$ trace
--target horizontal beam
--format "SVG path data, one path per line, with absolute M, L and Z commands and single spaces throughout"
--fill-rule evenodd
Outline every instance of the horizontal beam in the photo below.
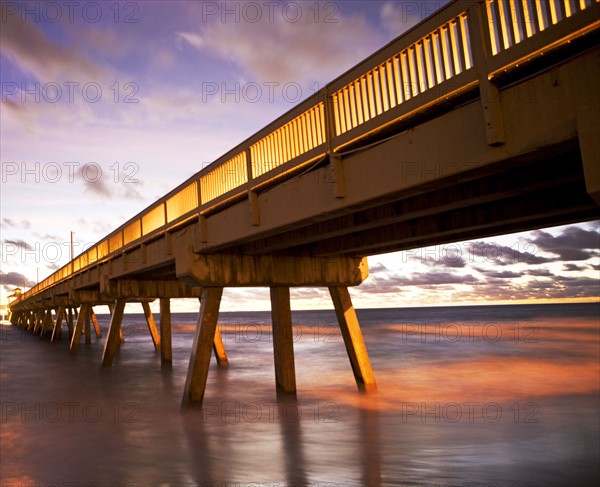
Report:
M 89 289 L 84 290 L 71 290 L 69 294 L 69 298 L 72 303 L 99 305 L 109 305 L 114 304 L 115 299 L 113 296 L 103 293 L 99 290 Z M 154 297 L 141 297 L 137 296 L 127 300 L 133 302 L 152 302 Z
M 109 276 L 104 276 L 100 284 L 100 292 L 116 299 L 153 298 L 200 298 L 202 294 L 202 288 L 194 288 L 181 281 L 147 280 L 135 280 L 131 279 L 123 280 L 115 280 L 109 279 Z
M 368 277 L 368 268 L 367 259 L 342 257 L 328 258 L 320 258 L 305 256 L 257 256 L 230 254 L 197 254 L 193 252 L 193 247 L 189 246 L 176 254 L 176 276 L 191 286 L 222 287 L 285 286 L 357 286 Z

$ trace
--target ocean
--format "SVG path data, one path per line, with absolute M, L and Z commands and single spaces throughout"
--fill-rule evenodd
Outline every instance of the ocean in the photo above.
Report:
M 155 351 L 142 314 L 126 314 L 123 324 L 124 340 L 110 370 L 100 367 L 109 316 L 97 315 L 104 335 L 87 345 L 82 341 L 76 354 L 69 354 L 67 333 L 55 344 L 11 326 L 0 327 L 0 487 L 341 487 L 362 486 L 509 487 L 594 486 L 600 482 L 600 350 L 599 327 L 600 303 L 582 304 L 481 306 L 357 310 L 379 392 L 367 396 L 358 392 L 333 311 L 301 311 L 293 312 L 297 399 L 278 403 L 276 398 L 269 312 L 220 313 L 219 322 L 230 365 L 220 370 L 212 360 L 203 408 L 181 411 L 180 406 L 197 314 L 173 313 L 173 367 L 161 368 L 160 352 Z

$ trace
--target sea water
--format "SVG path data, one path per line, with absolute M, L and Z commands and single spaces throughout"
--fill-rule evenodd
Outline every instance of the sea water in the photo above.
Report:
M 599 304 L 579 304 L 453 307 L 358 310 L 358 314 L 379 392 L 367 395 L 358 392 L 333 311 L 303 311 L 293 312 L 297 399 L 277 402 L 269 312 L 221 313 L 218 320 L 230 366 L 222 370 L 212 360 L 202 409 L 180 410 L 197 313 L 173 313 L 173 367 L 162 367 L 142 314 L 126 314 L 123 323 L 124 340 L 111 368 L 99 367 L 110 317 L 98 315 L 103 334 L 70 355 L 67 330 L 56 344 L 11 326 L 0 328 L 0 392 L 1 396 L 0 451 L 0 487 L 194 487 L 228 487 L 465 486 L 529 487 L 597 485 L 599 480 L 599 383 L 600 377 Z

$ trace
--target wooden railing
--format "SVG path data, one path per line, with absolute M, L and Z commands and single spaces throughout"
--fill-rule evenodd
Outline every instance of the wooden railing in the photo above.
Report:
M 475 89 L 481 81 L 481 73 L 476 73 L 474 49 L 485 53 L 487 79 L 506 67 L 515 65 L 546 48 L 554 46 L 598 25 L 600 16 L 600 0 L 455 0 L 332 82 L 317 93 L 205 168 L 110 234 L 104 239 L 22 295 L 22 299 L 26 299 L 89 267 L 109 259 L 112 254 L 130 249 L 182 222 L 201 214 L 266 182 L 274 183 L 293 169 L 309 164 L 386 125 L 408 116 L 418 110 L 443 101 L 462 90 Z M 486 20 L 486 26 L 476 37 L 471 28 L 477 28 L 478 16 Z M 474 46 L 474 39 L 480 39 L 485 46 Z

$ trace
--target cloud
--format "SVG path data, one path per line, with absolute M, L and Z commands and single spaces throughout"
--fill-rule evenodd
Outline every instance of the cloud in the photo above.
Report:
M 204 43 L 201 36 L 199 34 L 190 32 L 175 32 L 176 36 L 181 39 L 185 41 L 190 45 L 195 48 L 200 49 L 203 47 Z
M 26 242 L 20 239 L 14 240 L 9 240 L 7 239 L 3 241 L 6 244 L 10 244 L 24 250 L 33 250 L 32 246 Z
M 96 25 L 87 25 L 83 28 L 76 29 L 72 36 L 72 42 L 87 49 L 93 50 L 105 57 L 113 59 L 121 59 L 132 54 L 139 54 L 140 43 L 140 39 L 135 39 L 133 35 L 118 35 L 116 28 L 102 28 Z
M 453 252 L 451 247 L 449 252 L 443 247 L 442 254 L 435 258 L 430 258 L 426 250 L 424 256 L 410 255 L 411 260 L 420 262 L 430 267 L 463 268 L 466 266 L 466 262 L 463 257 L 455 252 Z
M 372 265 L 369 265 L 369 272 L 373 274 L 374 273 L 388 272 L 388 269 L 384 264 L 380 263 L 376 263 Z
M 546 269 L 531 269 L 527 271 L 526 270 L 526 274 L 533 276 L 540 277 L 554 277 L 553 273 Z
M 31 227 L 31 223 L 29 221 L 25 220 L 21 220 L 20 222 L 16 222 L 13 220 L 9 218 L 2 218 L 2 226 L 9 227 L 17 228 L 28 229 Z
M 62 240 L 59 236 L 50 234 L 47 233 L 42 235 L 42 234 L 33 231 L 33 235 L 37 238 L 44 241 L 51 242 L 58 242 Z
M 532 232 L 532 237 L 529 241 L 537 246 L 544 251 L 557 255 L 559 260 L 564 261 L 582 261 L 598 255 L 598 249 L 600 246 L 600 234 L 595 230 L 589 230 L 576 226 L 569 226 L 562 231 L 559 235 L 555 236 L 550 233 L 540 230 Z
M 382 6 L 380 12 L 380 22 L 392 38 L 398 37 L 422 20 L 440 8 L 446 2 L 429 0 L 425 2 L 417 2 L 410 0 L 386 1 Z
M 125 185 L 121 187 L 122 191 L 120 192 L 122 197 L 128 200 L 142 200 L 144 199 L 142 195 L 134 185 L 125 183 Z M 141 184 L 140 182 L 136 184 Z
M 523 250 L 528 250 L 523 252 L 517 248 L 481 241 L 469 243 L 469 251 L 471 256 L 479 258 L 485 262 L 490 264 L 502 266 L 512 265 L 517 263 L 536 264 L 541 264 L 554 261 L 555 259 L 537 255 L 539 249 L 534 245 L 527 245 L 523 246 Z
M 393 293 L 393 294 L 402 292 L 402 288 L 400 286 L 393 278 L 389 278 L 384 275 L 373 273 L 371 273 L 367 279 L 362 283 L 360 285 L 358 289 L 362 293 L 382 295 L 384 294 Z
M 319 288 L 292 288 L 290 291 L 290 295 L 292 300 L 306 299 L 324 299 L 329 297 L 329 293 L 325 289 Z
M 38 80 L 46 82 L 65 80 L 77 81 L 90 80 L 97 80 L 102 73 L 103 69 L 87 57 L 71 48 L 66 48 L 48 39 L 38 27 L 29 22 L 22 22 L 18 15 L 5 15 L 0 32 L 0 52 L 23 70 L 34 75 Z
M 122 181 L 117 181 L 102 175 L 101 169 L 93 171 L 88 170 L 91 165 L 85 165 L 78 168 L 78 173 L 80 178 L 83 182 L 85 187 L 85 192 L 97 196 L 102 199 L 115 198 L 122 198 L 128 200 L 142 200 L 143 198 L 136 186 L 142 184 L 140 181 L 133 183 Z M 110 185 L 106 181 L 114 183 Z
M 2 271 L 0 271 L 0 282 L 3 287 L 8 291 L 12 291 L 12 289 L 9 289 L 9 286 L 26 287 L 31 287 L 37 284 L 33 281 L 29 280 L 22 274 L 15 272 L 11 272 L 5 273 Z
M 499 279 L 511 279 L 518 278 L 522 277 L 522 274 L 517 272 L 507 271 L 486 270 L 479 268 L 477 270 L 481 273 L 490 278 Z
M 175 31 L 176 40 L 183 40 L 195 48 L 218 56 L 236 65 L 244 72 L 254 77 L 256 81 L 286 82 L 329 81 L 360 61 L 384 43 L 385 38 L 361 16 L 344 17 L 338 12 L 330 19 L 320 18 L 318 22 L 308 7 L 300 8 L 301 14 L 297 20 L 289 15 L 262 15 L 255 21 L 235 22 L 235 16 L 227 16 L 224 23 L 217 15 L 201 32 Z
M 85 192 L 88 192 L 100 197 L 101 198 L 108 198 L 112 197 L 113 193 L 104 180 L 93 181 L 89 180 L 84 180 Z
M 575 264 L 571 263 L 566 263 L 563 265 L 563 269 L 566 271 L 581 271 L 585 270 L 585 267 L 583 266 L 579 266 Z
M 441 284 L 467 284 L 476 282 L 479 280 L 471 275 L 458 275 L 446 272 L 433 272 L 429 273 L 417 273 L 408 278 L 403 277 L 399 277 L 394 280 L 397 285 L 406 286 L 440 285 Z

